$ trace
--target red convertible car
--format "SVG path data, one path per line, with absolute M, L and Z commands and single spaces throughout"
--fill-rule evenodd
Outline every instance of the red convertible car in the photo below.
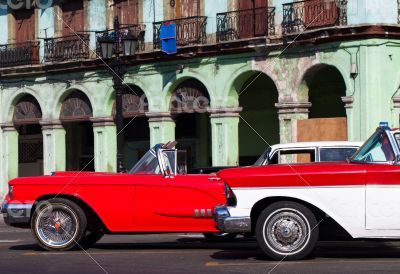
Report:
M 301 259 L 311 253 L 320 235 L 328 235 L 334 232 L 342 232 L 350 238 L 400 239 L 400 131 L 381 126 L 348 161 L 304 164 L 287 164 L 240 168 L 222 170 L 217 175 L 231 187 L 237 203 L 215 207 L 215 219 L 219 228 L 228 233 L 255 233 L 259 245 L 266 255 L 277 260 L 290 260 Z
M 177 152 L 170 143 L 164 146 L 158 145 L 148 151 L 134 167 L 126 174 L 86 172 L 56 172 L 51 176 L 30 177 L 14 179 L 9 182 L 9 192 L 2 207 L 2 211 L 6 223 L 13 226 L 31 228 L 40 246 L 48 250 L 68 250 L 78 246 L 87 247 L 99 240 L 105 233 L 202 232 L 218 232 L 212 219 L 214 206 L 225 203 L 230 194 L 229 187 L 218 178 L 211 175 L 183 175 L 177 174 Z

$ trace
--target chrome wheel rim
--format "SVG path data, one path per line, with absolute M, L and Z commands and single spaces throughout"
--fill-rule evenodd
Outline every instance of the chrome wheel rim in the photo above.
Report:
M 57 248 L 61 248 L 66 246 L 70 244 L 74 239 L 78 231 L 78 219 L 75 213 L 68 207 L 65 206 L 61 208 L 52 209 L 49 207 L 44 207 L 39 213 L 36 220 L 36 225 L 35 229 L 40 241 L 50 247 Z
M 280 209 L 270 214 L 264 224 L 264 240 L 269 247 L 277 253 L 284 255 L 295 254 L 301 251 L 307 244 L 310 238 L 310 226 L 304 215 L 300 212 L 294 209 L 287 208 L 285 209 Z

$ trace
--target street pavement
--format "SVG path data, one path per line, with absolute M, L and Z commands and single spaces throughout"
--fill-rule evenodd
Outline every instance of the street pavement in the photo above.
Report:
M 101 241 L 87 251 L 49 252 L 42 251 L 36 246 L 30 231 L 8 227 L 0 220 L 0 273 L 8 274 L 45 273 L 100 273 L 217 273 L 385 273 L 400 273 L 400 241 L 383 242 L 377 241 L 327 242 L 319 243 L 312 257 L 306 260 L 293 262 L 275 262 L 265 258 L 254 241 L 241 238 L 229 243 L 211 243 L 205 242 L 201 234 L 183 234 L 111 235 L 105 236 Z

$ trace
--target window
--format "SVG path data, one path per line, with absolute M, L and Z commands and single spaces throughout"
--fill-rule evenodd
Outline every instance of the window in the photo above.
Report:
M 300 163 L 306 163 L 315 162 L 315 149 L 299 149 L 295 150 L 291 149 L 292 150 L 282 150 L 275 153 L 271 158 L 269 162 L 269 164 L 281 164 Z
M 329 148 L 325 147 L 327 148 L 320 148 L 320 160 L 321 162 L 340 161 L 345 161 L 346 159 L 351 157 L 357 150 L 357 148 L 348 148 L 350 147 L 337 148 L 331 147 L 333 148 Z

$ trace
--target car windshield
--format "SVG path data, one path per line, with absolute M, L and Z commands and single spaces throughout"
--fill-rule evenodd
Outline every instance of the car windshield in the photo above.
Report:
M 152 148 L 137 162 L 129 172 L 129 174 L 160 174 L 160 170 L 158 160 L 156 154 L 156 152 L 154 148 Z
M 356 153 L 351 160 L 353 162 L 390 162 L 395 160 L 395 156 L 391 146 L 390 142 L 386 133 L 382 130 L 376 131 Z

